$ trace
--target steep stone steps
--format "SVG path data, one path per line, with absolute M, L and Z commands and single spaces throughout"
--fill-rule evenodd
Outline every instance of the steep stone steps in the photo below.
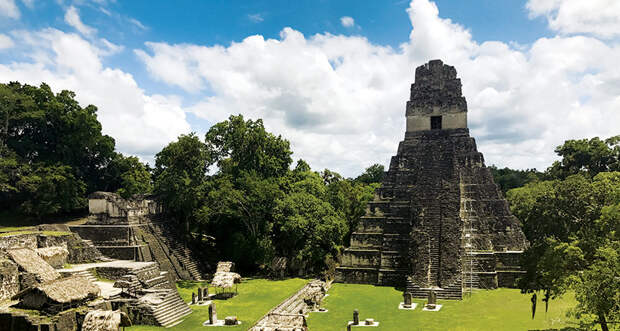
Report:
M 177 291 L 171 290 L 170 289 L 162 301 L 153 308 L 153 315 L 157 321 L 161 326 L 168 327 L 172 326 L 176 322 L 180 319 L 188 315 L 192 312 L 189 306 L 182 300 Z
M 155 234 L 159 237 L 158 239 L 165 243 L 170 249 L 168 253 L 174 256 L 181 265 L 190 275 L 195 281 L 203 281 L 202 273 L 190 249 L 178 240 L 174 234 L 170 230 L 166 229 L 162 226 L 153 224 L 151 228 Z

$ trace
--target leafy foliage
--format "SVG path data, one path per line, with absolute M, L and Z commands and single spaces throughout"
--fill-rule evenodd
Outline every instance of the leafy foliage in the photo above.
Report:
M 591 139 L 571 140 L 567 140 L 563 145 L 556 147 L 555 152 L 563 159 L 553 163 L 551 167 L 547 170 L 547 174 L 550 178 L 559 179 L 563 179 L 572 174 L 582 173 L 590 176 L 594 176 L 601 172 L 620 171 L 620 136 L 616 136 L 608 138 L 604 141 L 597 137 Z
M 618 262 L 620 234 L 620 172 L 607 171 L 615 166 L 612 144 L 607 144 L 595 138 L 590 140 L 568 141 L 556 150 L 563 158 L 548 169 L 548 175 L 552 173 L 553 180 L 532 182 L 522 187 L 510 190 L 507 195 L 512 211 L 523 223 L 523 230 L 531 245 L 525 252 L 521 262 L 526 274 L 518 281 L 523 292 L 543 291 L 553 299 L 571 289 L 575 291 L 579 304 L 572 313 L 583 322 L 590 321 L 598 323 L 606 331 L 608 318 L 617 319 L 620 305 L 618 278 L 619 269 Z M 616 137 L 606 140 L 614 141 Z
M 367 184 L 377 183 L 381 183 L 383 179 L 385 174 L 385 170 L 383 165 L 379 164 L 374 164 L 366 169 L 365 172 L 356 178 L 355 179 L 356 182 Z
M 206 171 L 211 163 L 205 144 L 193 133 L 188 135 L 181 135 L 176 141 L 169 144 L 156 155 L 154 174 L 154 192 L 162 202 L 167 213 L 173 216 L 180 223 L 185 225 L 185 230 L 189 231 L 194 218 L 194 213 L 199 207 L 205 194 Z
M 289 271 L 301 274 L 322 272 L 327 265 L 331 265 L 364 211 L 365 202 L 372 197 L 372 191 L 377 184 L 368 185 L 364 182 L 345 179 L 337 173 L 326 170 L 321 173 L 313 172 L 305 161 L 299 160 L 294 169 L 290 169 L 292 152 L 288 141 L 266 131 L 261 120 L 247 120 L 238 115 L 216 124 L 206 133 L 204 144 L 194 134 L 180 137 L 157 154 L 154 175 L 155 191 L 164 203 L 168 212 L 178 220 L 187 224 L 186 231 L 209 234 L 216 238 L 216 246 L 221 257 L 235 261 L 240 268 L 247 270 L 266 267 L 275 256 L 286 257 L 289 262 Z M 217 165 L 216 170 L 209 176 L 207 169 L 212 165 Z
M 147 193 L 150 189 L 150 179 L 147 168 L 136 158 L 126 158 L 114 152 L 115 142 L 111 137 L 102 134 L 102 128 L 96 116 L 97 109 L 93 104 L 82 108 L 75 99 L 75 93 L 67 90 L 54 94 L 46 83 L 36 87 L 13 82 L 8 84 L 0 84 L 0 206 L 40 218 L 45 215 L 72 212 L 85 209 L 86 203 L 85 196 L 89 193 L 98 190 L 117 190 L 125 196 L 137 193 Z
M 542 179 L 543 173 L 539 172 L 535 169 L 520 170 L 516 170 L 505 167 L 505 168 L 500 169 L 493 165 L 489 167 L 493 175 L 495 183 L 500 186 L 500 188 L 505 195 L 508 190 L 515 188 L 521 187 L 528 183 L 536 181 Z
M 86 187 L 84 183 L 76 178 L 73 173 L 71 167 L 67 166 L 46 166 L 42 165 L 36 167 L 21 176 L 16 184 L 17 189 L 22 196 L 21 210 L 26 213 L 40 218 L 44 215 L 54 214 L 63 211 L 69 211 L 82 208 L 86 205 L 86 200 L 84 195 Z

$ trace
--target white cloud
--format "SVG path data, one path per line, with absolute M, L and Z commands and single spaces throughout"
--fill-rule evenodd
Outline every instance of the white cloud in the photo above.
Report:
M 106 56 L 109 55 L 116 54 L 122 51 L 125 48 L 121 45 L 118 45 L 111 42 L 104 38 L 101 38 L 100 41 L 104 49 L 101 49 L 101 54 Z
M 345 27 L 353 27 L 355 24 L 355 22 L 353 18 L 348 16 L 344 16 L 340 18 L 341 25 Z
M 0 0 L 0 16 L 4 16 L 7 17 L 14 19 L 18 19 L 20 16 L 20 12 L 14 0 Z
M 146 30 L 148 28 L 144 25 L 138 20 L 134 18 L 129 18 L 129 22 L 131 23 L 142 30 Z
M 248 14 L 247 16 L 249 20 L 255 23 L 259 23 L 264 21 L 264 19 L 260 13 L 255 13 L 257 14 Z
M 109 51 L 100 49 L 90 42 L 75 34 L 69 34 L 52 28 L 36 32 L 20 31 L 13 32 L 13 37 L 25 54 L 31 54 L 33 61 L 15 62 L 8 64 L 0 64 L 0 76 L 3 82 L 14 81 L 36 85 L 46 81 L 56 93 L 63 89 L 68 89 L 76 92 L 76 97 L 81 105 L 93 104 L 99 107 L 98 117 L 102 124 L 104 133 L 109 134 L 115 138 L 118 148 L 121 152 L 140 156 L 144 160 L 151 161 L 154 154 L 180 134 L 189 132 L 190 127 L 185 118 L 185 114 L 181 107 L 181 100 L 177 97 L 158 95 L 149 95 L 138 86 L 132 75 L 118 69 L 106 67 L 102 64 L 102 57 Z
M 78 11 L 74 6 L 70 6 L 67 10 L 64 18 L 66 23 L 73 27 L 77 30 L 82 34 L 86 36 L 90 36 L 94 35 L 97 31 L 96 29 L 85 24 L 81 20 Z
M 322 34 L 307 37 L 290 28 L 283 29 L 279 39 L 265 39 L 258 34 L 226 47 L 185 44 L 147 43 L 148 51 L 136 50 L 154 78 L 194 93 L 201 92 L 209 95 L 188 109 L 195 114 L 212 122 L 221 121 L 231 114 L 241 113 L 250 118 L 263 118 L 267 128 L 291 140 L 295 156 L 305 159 L 316 169 L 327 167 L 353 176 L 371 163 L 380 162 L 386 165 L 404 134 L 404 112 L 415 67 L 437 57 L 456 67 L 469 105 L 469 125 L 488 163 L 517 168 L 546 168 L 555 157 L 552 150 L 566 139 L 618 135 L 620 119 L 620 71 L 615 59 L 620 58 L 620 46 L 585 36 L 542 38 L 528 46 L 492 41 L 476 43 L 466 28 L 439 16 L 437 6 L 426 0 L 413 0 L 408 11 L 413 28 L 409 40 L 397 49 L 373 44 L 363 37 Z
M 31 9 L 34 8 L 34 0 L 22 0 L 22 3 L 27 7 Z
M 565 34 L 574 34 L 585 33 L 605 38 L 620 37 L 620 1 L 614 0 L 529 0 L 526 5 L 531 17 L 545 16 L 548 21 L 549 27 L 553 30 Z
M 10 48 L 14 46 L 14 43 L 12 39 L 8 36 L 0 33 L 0 50 L 6 49 Z

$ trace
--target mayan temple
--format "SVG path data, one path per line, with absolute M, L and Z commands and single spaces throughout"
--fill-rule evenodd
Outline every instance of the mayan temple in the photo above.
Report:
M 391 158 L 390 166 L 380 188 L 376 190 L 374 200 L 368 203 L 366 216 L 361 218 L 359 228 L 352 234 L 350 246 L 343 255 L 341 265 L 338 269 L 337 281 L 397 286 L 404 286 L 416 297 L 424 297 L 432 288 L 439 298 L 462 299 L 463 288 L 482 288 L 511 287 L 519 274 L 518 259 L 527 243 L 518 221 L 510 212 L 508 204 L 493 179 L 490 169 L 485 166 L 483 156 L 477 149 L 474 138 L 470 137 L 467 125 L 467 103 L 461 92 L 461 82 L 454 67 L 444 64 L 438 59 L 416 68 L 415 83 L 411 85 L 411 94 L 406 106 L 406 131 L 404 140 L 399 143 L 397 154 Z

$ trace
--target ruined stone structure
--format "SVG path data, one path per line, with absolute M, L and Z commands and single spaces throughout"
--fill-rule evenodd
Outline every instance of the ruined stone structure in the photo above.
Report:
M 494 181 L 491 172 L 484 164 L 483 156 L 477 150 L 474 138 L 470 137 L 467 125 L 467 106 L 455 68 L 434 60 L 416 69 L 415 82 L 411 87 L 411 95 L 406 107 L 407 128 L 405 139 L 401 141 L 380 188 L 376 189 L 374 201 L 369 202 L 366 216 L 362 217 L 358 229 L 352 234 L 350 247 L 344 253 L 336 281 L 403 286 L 416 297 L 426 297 L 431 288 L 435 289 L 438 298 L 461 299 L 463 288 L 468 286 L 488 288 L 513 285 L 514 279 L 519 273 L 518 256 L 527 245 L 518 220 L 510 213 L 508 205 Z
M 169 227 L 163 219 L 161 207 L 156 201 L 148 198 L 138 198 L 126 200 L 114 193 L 104 192 L 95 192 L 89 196 L 89 219 L 85 225 L 71 226 L 71 230 L 79 234 L 82 238 L 92 241 L 103 255 L 115 259 L 141 261 L 154 261 L 158 262 L 162 270 L 168 271 L 175 279 L 190 280 L 201 280 L 203 273 L 201 265 L 188 248 Z
M 252 326 L 248 330 L 253 331 L 307 331 L 306 314 L 312 311 L 317 311 L 331 284 L 314 279 L 297 292 L 272 309 Z

